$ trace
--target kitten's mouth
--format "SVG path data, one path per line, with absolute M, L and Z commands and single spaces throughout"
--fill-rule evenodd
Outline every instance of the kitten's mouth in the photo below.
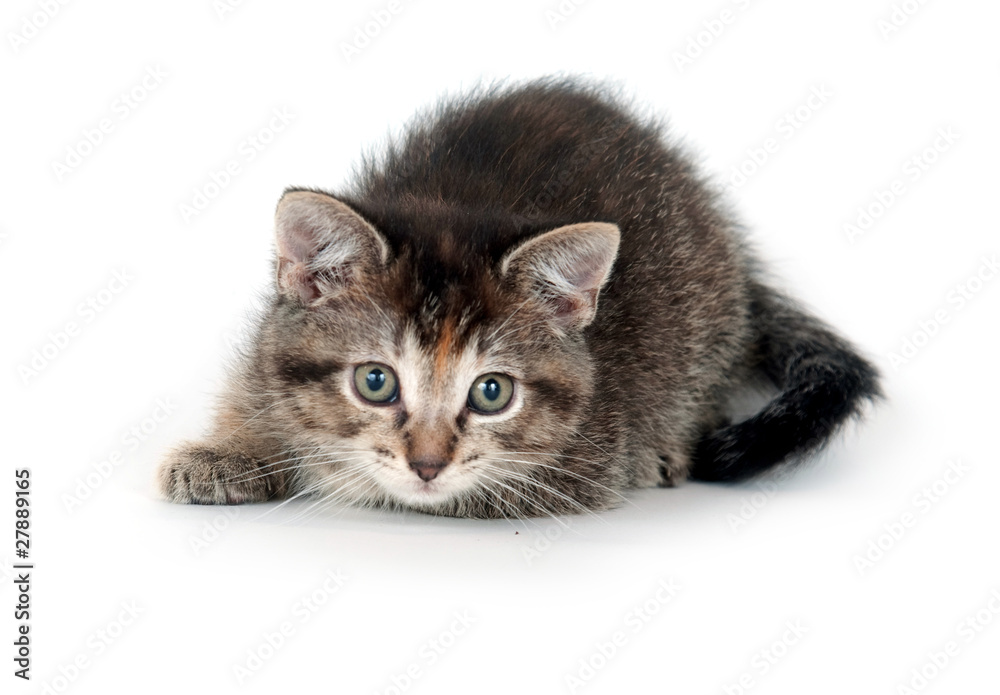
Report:
M 405 504 L 413 506 L 424 507 L 432 506 L 451 501 L 458 492 L 452 481 L 442 481 L 438 478 L 428 481 L 421 480 L 416 475 L 402 484 L 397 481 L 392 484 L 386 485 L 391 495 Z
M 436 485 L 431 482 L 420 482 L 415 485 L 417 494 L 419 494 L 431 497 L 440 496 L 443 492 L 440 485 Z
M 443 484 L 437 480 L 425 481 L 417 479 L 412 486 L 416 494 L 424 498 L 437 500 L 451 497 L 453 493 L 450 489 L 448 485 Z

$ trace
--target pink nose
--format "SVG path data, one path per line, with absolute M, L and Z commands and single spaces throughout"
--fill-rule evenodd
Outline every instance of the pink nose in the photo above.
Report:
M 430 481 L 436 477 L 447 465 L 447 461 L 435 460 L 420 460 L 416 461 L 410 461 L 409 465 L 423 481 Z

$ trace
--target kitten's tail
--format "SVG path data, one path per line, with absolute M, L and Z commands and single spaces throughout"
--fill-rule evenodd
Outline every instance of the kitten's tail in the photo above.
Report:
M 697 444 L 689 476 L 704 481 L 736 481 L 756 475 L 793 456 L 799 456 L 821 447 L 847 421 L 860 413 L 865 403 L 881 397 L 878 372 L 851 344 L 837 335 L 821 321 L 798 308 L 794 303 L 764 285 L 753 283 L 751 309 L 756 335 L 753 364 L 782 391 L 756 415 L 707 434 Z

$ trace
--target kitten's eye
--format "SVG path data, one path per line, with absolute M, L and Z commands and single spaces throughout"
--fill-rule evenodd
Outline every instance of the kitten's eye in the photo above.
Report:
M 469 392 L 468 403 L 469 408 L 477 412 L 489 414 L 497 413 L 506 407 L 511 400 L 514 389 L 513 379 L 505 375 L 497 373 L 490 373 L 478 377 L 474 382 Z
M 375 404 L 386 404 L 395 400 L 398 394 L 398 384 L 396 376 L 392 369 L 385 365 L 377 363 L 367 363 L 356 367 L 354 375 L 354 383 L 359 394 L 366 400 Z

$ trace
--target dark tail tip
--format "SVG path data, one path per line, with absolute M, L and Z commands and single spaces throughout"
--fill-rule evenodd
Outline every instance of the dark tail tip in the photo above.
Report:
M 817 320 L 802 314 L 790 315 L 788 305 L 782 308 L 784 323 L 772 334 L 762 340 L 763 370 L 782 391 L 758 413 L 748 419 L 706 434 L 698 443 L 694 452 L 689 477 L 696 480 L 718 482 L 743 480 L 761 473 L 793 457 L 798 457 L 819 449 L 850 419 L 860 416 L 866 403 L 881 399 L 878 371 L 845 341 L 831 332 Z

